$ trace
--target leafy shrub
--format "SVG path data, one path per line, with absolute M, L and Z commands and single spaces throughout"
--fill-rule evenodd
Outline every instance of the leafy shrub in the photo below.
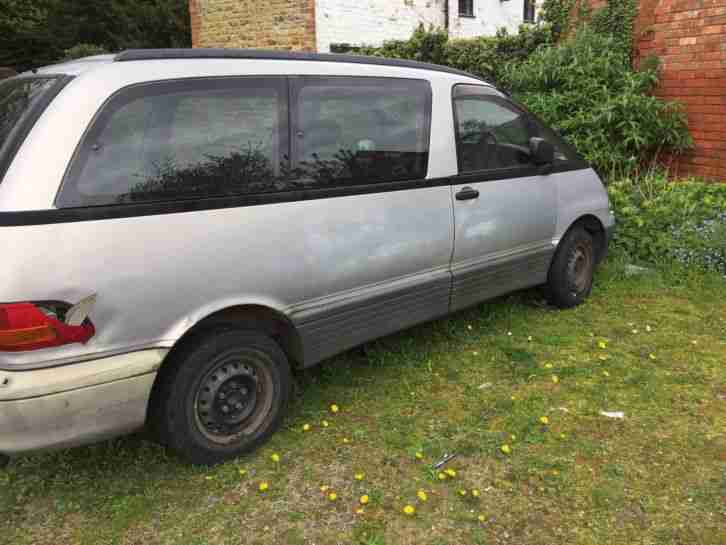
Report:
M 609 184 L 608 193 L 618 221 L 614 242 L 615 246 L 633 259 L 650 262 L 675 261 L 687 266 L 711 270 L 726 274 L 726 185 L 704 183 L 691 180 L 681 181 L 669 181 L 664 173 L 651 173 L 640 178 L 626 178 Z
M 615 36 L 595 32 L 586 25 L 577 30 L 574 35 L 556 46 L 538 48 L 525 61 L 510 64 L 505 70 L 504 82 L 514 95 L 549 124 L 558 129 L 602 175 L 627 172 L 661 152 L 678 153 L 692 145 L 684 114 L 678 105 L 665 102 L 650 94 L 658 81 L 658 68 L 652 63 L 646 63 L 639 72 L 632 68 L 629 52 L 622 47 Z
M 100 46 L 92 44 L 85 44 L 78 44 L 64 51 L 64 56 L 62 60 L 67 61 L 85 57 L 108 53 L 107 50 Z
M 541 45 L 554 43 L 554 37 L 549 23 L 539 25 L 522 25 L 516 34 L 509 33 L 504 29 L 500 29 L 495 36 L 486 36 L 469 39 L 450 39 L 444 29 L 427 29 L 421 24 L 409 40 L 388 40 L 380 47 L 354 47 L 339 44 L 334 48 L 334 52 L 351 52 L 367 55 L 414 60 L 449 66 L 466 71 L 492 81 L 498 81 L 502 74 L 502 70 L 508 63 L 524 59 Z

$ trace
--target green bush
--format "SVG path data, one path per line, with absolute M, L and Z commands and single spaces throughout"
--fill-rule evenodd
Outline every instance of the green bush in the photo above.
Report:
M 78 44 L 64 51 L 64 56 L 62 60 L 66 61 L 97 55 L 108 53 L 107 50 L 100 46 L 92 44 L 85 44 Z
M 614 246 L 633 259 L 646 262 L 677 262 L 689 267 L 710 270 L 726 274 L 726 185 L 698 182 L 693 180 L 670 181 L 664 173 L 651 173 L 638 179 L 629 177 L 610 183 L 608 188 L 611 204 L 616 213 L 617 223 Z
M 658 81 L 658 66 L 650 61 L 639 71 L 633 69 L 628 51 L 623 48 L 615 36 L 595 32 L 584 25 L 572 36 L 556 46 L 538 48 L 524 61 L 508 65 L 504 71 L 504 83 L 520 101 L 563 134 L 602 175 L 609 176 L 628 172 L 662 152 L 678 153 L 692 145 L 684 114 L 677 104 L 665 102 L 650 94 Z

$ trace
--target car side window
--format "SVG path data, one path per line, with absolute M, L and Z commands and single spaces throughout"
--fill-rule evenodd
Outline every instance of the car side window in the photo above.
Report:
M 530 153 L 530 138 L 535 137 L 541 138 L 553 144 L 555 163 L 580 160 L 575 150 L 554 132 L 530 114 L 509 100 L 495 89 L 485 86 L 464 84 L 454 86 L 454 110 L 456 127 L 457 153 L 460 173 L 528 167 L 533 166 Z
M 457 139 L 457 151 L 459 159 L 459 169 L 461 173 L 526 166 L 531 166 L 529 147 L 529 140 L 535 134 L 524 113 L 501 103 L 480 96 L 459 98 L 455 100 Z
M 358 77 L 297 77 L 293 86 L 293 176 L 303 188 L 338 187 L 352 185 L 411 180 L 425 178 L 428 164 L 431 99 L 430 85 L 427 81 L 399 79 Z
M 115 95 L 101 112 L 81 144 L 58 198 L 57 206 L 64 207 L 158 201 L 271 192 L 285 190 L 288 171 L 287 82 L 285 78 L 217 78 L 145 84 L 128 88 Z

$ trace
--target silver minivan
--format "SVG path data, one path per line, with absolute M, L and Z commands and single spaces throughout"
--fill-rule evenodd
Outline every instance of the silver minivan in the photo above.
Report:
M 570 145 L 494 86 L 461 71 L 413 62 L 341 55 L 198 49 L 194 50 L 138 50 L 50 66 L 0 83 L 0 457 L 82 444 L 148 427 L 162 443 L 193 463 L 216 463 L 257 447 L 279 426 L 289 400 L 292 368 L 305 368 L 362 343 L 515 290 L 542 285 L 551 304 L 564 308 L 580 304 L 591 291 L 594 267 L 604 258 L 615 222 L 602 182 Z

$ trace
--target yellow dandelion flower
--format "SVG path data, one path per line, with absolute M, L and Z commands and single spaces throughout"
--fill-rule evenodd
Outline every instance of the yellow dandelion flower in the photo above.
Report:
M 527 340 L 529 341 L 527 342 L 531 342 L 533 341 L 533 337 L 532 336 L 528 336 Z
M 342 440 L 343 443 L 346 444 L 350 443 L 350 440 L 348 438 L 344 437 Z
M 549 423 L 549 418 L 546 416 L 541 416 L 539 419 L 540 422 L 544 425 L 548 425 Z
M 606 349 L 607 348 L 607 344 L 606 342 L 601 340 L 602 341 L 598 341 L 597 346 L 598 344 L 598 348 L 602 349 Z
M 439 472 L 437 477 L 438 477 L 439 480 L 445 480 L 447 479 L 447 475 L 445 473 L 441 472 Z
M 555 469 L 552 472 L 552 473 L 554 476 L 558 476 L 560 474 L 559 470 Z
M 360 481 L 364 480 L 365 476 L 365 474 L 363 473 L 356 473 L 354 476 L 355 480 Z
M 443 471 L 447 474 L 446 475 L 452 478 L 456 477 L 456 475 L 457 475 L 455 470 L 450 468 L 447 468 L 447 469 Z
M 312 429 L 311 428 L 310 424 L 304 424 L 302 428 L 302 431 L 304 432 L 308 432 Z
M 273 453 L 270 458 L 274 463 L 278 463 L 280 462 L 280 458 L 279 454 L 275 453 Z
M 469 330 L 473 330 L 473 326 L 471 325 L 467 325 L 467 329 Z
M 245 469 L 239 469 L 239 471 L 238 471 L 240 476 L 245 476 L 247 472 Z
M 413 516 L 415 513 L 415 508 L 411 505 L 405 505 L 403 509 L 404 514 L 405 514 L 408 516 Z
M 330 410 L 332 414 L 338 413 L 340 409 L 338 405 L 336 404 L 331 404 L 330 406 Z
M 551 363 L 547 363 L 543 366 L 547 369 L 551 369 L 553 368 L 553 364 Z
M 511 448 L 509 445 L 505 444 L 500 447 L 501 452 L 508 455 L 511 453 Z
M 486 519 L 484 515 L 483 514 L 479 514 L 477 518 L 479 522 L 484 523 Z
M 365 513 L 364 509 L 362 508 L 357 508 L 355 512 L 357 513 L 355 514 L 361 515 Z
M 567 437 L 565 433 L 560 433 L 559 437 L 564 440 Z
M 329 422 L 327 420 L 323 420 L 321 424 L 323 425 L 321 426 L 325 428 L 329 427 Z
M 557 375 L 553 375 L 551 378 L 552 382 L 555 384 L 559 383 L 559 377 Z
M 329 488 L 329 486 L 327 485 L 322 485 L 320 488 L 321 492 L 326 492 Z
M 368 495 L 363 495 L 359 498 L 359 502 L 361 505 L 365 505 L 369 503 L 370 499 Z
M 261 482 L 259 485 L 259 491 L 262 492 L 266 492 L 269 488 L 269 484 L 266 482 Z
M 656 360 L 656 358 L 655 354 L 651 353 L 650 352 L 649 357 L 652 360 Z
M 516 396 L 513 395 L 509 398 L 513 401 L 516 401 L 517 400 Z
M 474 356 L 478 356 L 479 354 L 479 352 L 477 351 L 473 351 L 472 354 Z
M 466 497 L 468 493 L 467 490 L 463 489 L 459 489 L 461 490 L 458 490 L 458 494 L 463 497 Z
M 328 497 L 329 501 L 333 502 L 337 500 L 337 493 L 333 492 L 328 493 Z
M 472 492 L 471 491 L 473 497 L 478 498 L 480 497 L 480 491 L 477 489 L 473 489 Z
M 417 451 L 415 454 L 415 458 L 418 460 L 422 460 L 424 456 L 422 452 L 421 451 Z
M 425 502 L 428 500 L 428 497 L 425 491 L 424 490 L 420 490 L 417 492 L 417 496 L 420 501 Z
M 606 377 L 610 377 L 610 373 L 606 370 L 603 370 L 603 375 Z

